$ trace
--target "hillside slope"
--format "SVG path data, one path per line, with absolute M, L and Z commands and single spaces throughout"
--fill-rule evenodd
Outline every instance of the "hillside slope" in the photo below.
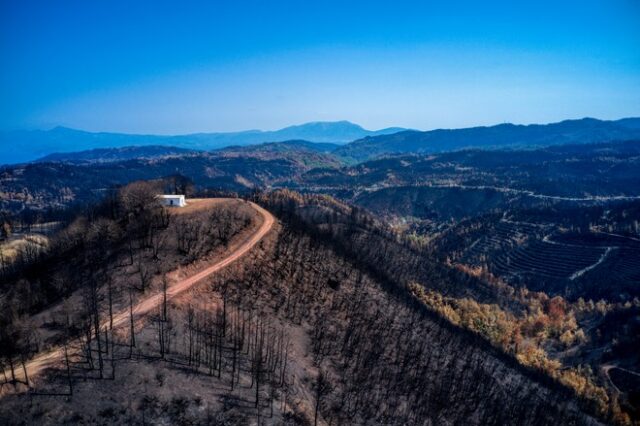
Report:
M 372 267 L 378 252 L 396 257 L 405 251 L 364 214 L 323 197 L 304 197 L 286 191 L 260 197 L 259 201 L 279 216 L 282 224 L 246 259 L 168 303 L 165 310 L 150 314 L 136 329 L 134 346 L 125 327 L 70 345 L 74 361 L 50 371 L 44 380 L 34 381 L 39 396 L 6 395 L 0 405 L 0 418 L 10 424 L 37 421 L 41 424 L 84 423 L 270 424 L 403 424 L 437 423 L 550 425 L 578 424 L 595 425 L 600 423 L 583 410 L 594 410 L 562 386 L 514 362 L 472 334 L 450 324 L 415 301 L 404 286 L 404 278 L 390 274 L 397 262 Z M 425 285 L 448 285 L 446 276 L 425 281 Z M 113 257 L 119 265 L 128 255 L 126 251 Z M 147 291 L 162 293 L 161 281 Z M 98 362 L 101 340 L 108 348 Z M 357 249 L 364 244 L 372 247 L 370 254 Z M 152 252 L 145 250 L 140 255 L 150 259 Z M 102 301 L 100 314 L 105 315 L 107 307 Z

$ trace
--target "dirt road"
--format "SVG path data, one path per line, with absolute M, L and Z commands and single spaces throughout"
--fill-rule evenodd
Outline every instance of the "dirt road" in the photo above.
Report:
M 205 278 L 231 264 L 245 255 L 270 231 L 275 221 L 274 217 L 267 211 L 253 203 L 249 203 L 263 218 L 263 222 L 259 229 L 224 258 L 193 275 L 169 285 L 167 292 L 167 300 L 171 299 L 186 291 Z M 42 371 L 55 365 L 64 359 L 64 354 L 62 346 L 36 356 L 25 365 L 30 379 L 37 376 Z M 133 309 L 134 317 L 140 317 L 150 312 L 162 303 L 162 294 L 157 294 L 139 301 Z M 129 309 L 124 309 L 113 315 L 113 324 L 114 328 L 127 325 L 130 319 Z M 20 365 L 16 370 L 16 378 L 24 381 L 24 374 Z M 6 377 L 10 377 L 10 372 L 6 372 Z
M 259 206 L 251 203 L 252 207 L 258 211 L 262 216 L 264 221 L 258 231 L 225 258 L 197 273 L 170 286 L 167 290 L 167 299 L 169 300 L 182 293 L 190 288 L 201 280 L 220 270 L 242 257 L 254 247 L 270 230 L 274 222 L 274 218 L 270 213 Z M 134 316 L 140 316 L 148 313 L 161 304 L 162 300 L 162 294 L 157 294 L 138 302 L 134 309 Z M 124 310 L 113 316 L 113 323 L 114 327 L 120 326 L 128 323 L 130 314 L 128 310 Z

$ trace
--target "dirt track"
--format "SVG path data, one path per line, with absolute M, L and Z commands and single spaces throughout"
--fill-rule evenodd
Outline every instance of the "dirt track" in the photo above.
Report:
M 274 218 L 268 211 L 253 203 L 249 203 L 263 218 L 263 222 L 259 229 L 224 258 L 191 276 L 171 284 L 167 290 L 167 299 L 169 300 L 179 295 L 192 287 L 203 279 L 220 270 L 247 254 L 270 230 L 275 222 Z M 53 367 L 64 359 L 64 352 L 62 347 L 58 347 L 35 357 L 26 364 L 27 371 L 30 379 L 36 376 L 45 369 Z M 148 313 L 161 304 L 162 300 L 162 294 L 157 294 L 138 301 L 133 310 L 134 316 L 139 317 Z M 124 309 L 113 315 L 113 328 L 128 324 L 130 314 L 128 309 Z M 16 371 L 16 379 L 24 380 L 23 369 L 17 366 Z M 10 372 L 6 372 L 6 377 L 10 377 Z M 103 326 L 107 325 L 106 321 Z

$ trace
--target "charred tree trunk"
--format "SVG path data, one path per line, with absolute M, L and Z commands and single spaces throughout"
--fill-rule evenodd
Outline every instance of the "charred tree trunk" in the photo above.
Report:
M 129 358 L 131 358 L 133 349 L 136 345 L 135 336 L 135 331 L 133 311 L 133 296 L 132 292 L 133 290 L 131 285 L 128 290 L 129 294 L 130 327 L 130 337 L 129 354 Z

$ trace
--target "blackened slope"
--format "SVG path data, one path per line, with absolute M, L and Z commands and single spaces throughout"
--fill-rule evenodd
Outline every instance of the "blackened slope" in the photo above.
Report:
M 384 236 L 365 216 L 330 200 L 283 192 L 270 194 L 261 198 L 284 220 L 286 231 L 279 241 L 273 259 L 267 259 L 259 275 L 264 277 L 264 296 L 274 298 L 273 304 L 292 320 L 310 324 L 311 349 L 315 361 L 331 380 L 331 389 L 321 406 L 322 418 L 333 423 L 356 424 L 422 424 L 426 423 L 503 424 L 598 424 L 593 418 L 583 412 L 571 392 L 539 374 L 521 367 L 511 358 L 500 353 L 478 337 L 452 326 L 408 297 L 402 282 L 409 277 L 398 275 L 400 269 L 390 264 L 400 261 L 403 250 L 383 242 Z M 428 285 L 445 286 L 453 277 L 434 275 Z M 414 268 L 416 264 L 399 262 L 405 270 Z M 374 244 L 368 253 L 362 253 L 362 246 Z M 374 256 L 373 251 L 382 253 L 382 258 Z

